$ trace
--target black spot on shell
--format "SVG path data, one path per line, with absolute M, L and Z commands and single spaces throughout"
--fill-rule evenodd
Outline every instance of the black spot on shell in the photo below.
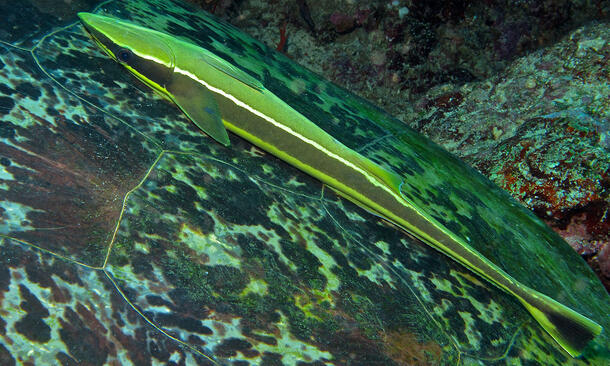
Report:
M 244 275 L 241 271 L 231 266 L 217 265 L 209 268 L 208 274 L 209 282 L 216 292 L 223 294 L 239 293 L 248 285 L 248 277 Z
M 248 336 L 249 337 L 255 340 L 269 345 L 276 346 L 278 345 L 277 339 L 271 336 L 267 336 L 253 333 L 249 333 Z
M 0 93 L 3 94 L 7 95 L 11 95 L 16 91 L 7 85 L 3 83 L 0 83 Z
M 32 84 L 28 82 L 23 82 L 16 86 L 16 91 L 21 94 L 28 97 L 33 100 L 37 100 L 41 95 L 41 91 Z
M 149 295 L 145 297 L 147 301 L 151 306 L 171 306 L 171 304 L 160 296 L 154 295 Z
M 33 342 L 42 343 L 47 343 L 50 339 L 50 334 L 51 330 L 49 326 L 44 322 L 43 318 L 38 317 L 34 315 L 28 314 L 15 323 L 15 329 L 29 340 Z
M 200 302 L 191 298 L 190 294 L 189 289 L 183 288 L 176 288 L 168 293 L 168 296 L 171 298 L 172 302 L 176 308 L 175 311 L 177 313 L 187 313 L 199 319 L 206 319 L 208 315 L 208 312 L 205 307 L 201 306 Z
M 290 240 L 281 240 L 282 251 L 293 263 L 297 265 L 297 273 L 300 280 L 306 283 L 311 287 L 317 289 L 324 289 L 327 281 L 326 277 L 320 274 L 319 269 L 322 265 L 318 258 L 309 251 L 301 244 Z
M 53 286 L 53 279 L 48 274 L 48 267 L 41 265 L 35 266 L 26 266 L 26 273 L 29 281 L 34 283 L 42 287 L 47 288 Z
M 44 29 L 50 29 L 55 26 L 59 25 L 58 19 L 52 15 L 44 13 L 34 5 L 27 2 L 0 1 L 0 14 L 2 14 L 2 21 L 0 24 L 0 32 L 7 36 L 2 40 L 11 43 L 26 38 Z
M 298 361 L 296 365 L 299 366 L 322 366 L 327 365 L 323 362 L 318 360 L 319 361 L 309 362 Z
M 24 72 L 28 74 L 32 80 L 39 80 L 40 78 L 40 74 L 39 67 L 32 58 L 28 59 L 18 59 L 15 61 L 15 65 L 19 70 Z
M 153 268 L 151 264 L 147 258 L 145 257 L 144 257 L 137 256 L 132 259 L 132 264 L 134 272 L 134 273 L 139 274 L 143 274 L 148 278 L 150 274 L 150 276 L 154 276 L 153 272 Z
M 278 60 L 277 65 L 281 71 L 282 71 L 287 75 L 295 75 L 299 74 L 297 70 L 295 68 L 294 64 L 286 61 L 282 61 Z
M 63 366 L 78 366 L 78 364 L 72 357 L 67 354 L 63 352 L 60 352 L 56 354 L 56 358 L 60 363 Z
M 70 358 L 77 360 L 79 365 L 85 364 L 92 365 L 103 365 L 107 361 L 109 350 L 108 346 L 104 341 L 103 335 L 94 331 L 89 324 L 84 323 L 77 313 L 68 307 L 64 312 L 64 318 L 60 319 L 61 327 L 59 331 L 60 336 L 70 353 Z
M 1 97 L 0 98 L 0 114 L 4 115 L 9 113 L 13 108 L 15 105 L 14 101 L 11 98 L 3 96 Z
M 412 176 L 416 174 L 423 174 L 425 171 L 423 167 L 411 156 L 406 155 L 402 157 L 402 158 L 404 166 L 404 173 Z
M 268 222 L 267 218 L 261 208 L 268 207 L 272 204 L 272 198 L 264 194 L 257 188 L 249 185 L 245 185 L 231 181 L 225 181 L 211 183 L 209 193 L 213 202 L 225 202 L 225 207 L 217 208 L 225 221 L 240 225 L 256 225 L 261 223 Z M 243 202 L 249 202 L 245 206 Z M 239 210 L 234 208 L 239 207 Z
M 237 352 L 245 353 L 255 353 L 254 355 L 258 354 L 258 352 L 254 350 L 251 350 L 252 344 L 247 341 L 241 339 L 235 338 L 230 338 L 225 340 L 219 345 L 215 349 L 215 354 L 221 357 L 232 357 L 237 356 Z
M 10 266 L 13 266 L 19 263 L 20 258 L 23 256 L 23 250 L 16 246 L 7 244 L 5 239 L 1 239 L 4 241 L 2 249 L 2 254 L 0 257 L 0 291 L 4 292 L 8 291 L 11 280 L 11 275 L 9 269 Z M 3 210 L 0 210 L 0 217 L 2 217 Z M 0 120 L 0 128 L 3 122 Z
M 60 47 L 64 48 L 68 48 L 69 44 L 66 40 L 60 38 L 56 38 L 55 41 Z
M 171 355 L 161 342 L 159 343 L 154 341 L 150 341 L 149 343 L 149 347 L 151 355 L 158 360 L 163 362 L 167 362 L 169 359 Z M 171 363 L 166 363 L 169 364 Z
M 155 321 L 168 328 L 175 326 L 188 332 L 192 332 L 205 335 L 210 335 L 214 332 L 209 328 L 201 324 L 200 320 L 190 317 L 186 317 L 178 316 L 172 313 L 166 314 L 160 313 L 154 315 Z M 152 314 L 148 313 L 146 314 L 150 316 Z
M 370 259 L 371 259 L 369 255 L 360 250 L 355 249 L 355 250 L 350 251 L 348 255 L 349 260 L 353 263 L 356 268 L 363 270 L 369 270 L 372 266 Z
M 268 366 L 282 366 L 283 364 L 282 359 L 282 355 L 280 354 L 268 352 L 264 352 L 263 354 L 262 361 L 261 365 Z
M 264 55 L 270 52 L 267 51 L 266 53 L 266 50 L 257 43 L 253 43 L 252 45 L 251 43 L 251 47 L 255 50 L 261 55 Z
M 60 114 L 56 109 L 51 106 L 48 106 L 45 110 L 45 111 L 49 116 L 56 117 L 60 115 Z
M 3 344 L 0 343 L 0 364 L 3 365 L 8 366 L 12 366 L 16 365 L 15 359 L 11 356 L 10 352 L 5 348 Z
M 67 72 L 63 75 L 67 78 L 74 80 L 78 80 L 79 79 L 79 75 L 78 77 L 75 73 L 69 72 Z
M 48 311 L 36 297 L 36 296 L 32 294 L 26 286 L 20 285 L 20 291 L 21 297 L 25 300 L 20 303 L 20 308 L 28 313 L 33 314 L 40 317 L 48 317 L 49 315 Z
M 20 291 L 21 297 L 25 300 L 20 303 L 20 308 L 28 313 L 25 316 L 15 323 L 15 329 L 21 334 L 31 341 L 41 343 L 47 343 L 50 339 L 51 328 L 44 322 L 43 318 L 48 317 L 49 312 L 42 304 L 29 290 L 26 286 L 20 284 Z
M 55 97 L 56 95 L 56 90 L 52 84 L 48 83 L 44 83 L 43 85 L 42 83 L 42 88 L 44 89 L 45 93 L 46 96 L 51 97 Z

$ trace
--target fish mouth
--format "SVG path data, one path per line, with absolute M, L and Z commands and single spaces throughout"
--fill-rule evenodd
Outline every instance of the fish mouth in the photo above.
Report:
M 100 30 L 100 22 L 103 22 L 106 17 L 89 13 L 84 12 L 80 12 L 77 14 L 80 19 L 85 29 L 95 43 L 109 56 L 116 61 L 117 61 L 116 57 L 112 51 L 105 44 L 112 44 L 110 40 Z

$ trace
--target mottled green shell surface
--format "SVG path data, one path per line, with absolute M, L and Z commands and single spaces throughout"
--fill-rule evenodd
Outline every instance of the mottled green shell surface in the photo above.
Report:
M 610 300 L 600 283 L 572 249 L 539 220 L 475 171 L 376 107 L 315 75 L 225 23 L 176 1 L 82 1 L 64 21 L 27 4 L 16 10 L 0 27 L 0 364 L 81 365 L 121 364 L 288 365 L 453 365 L 491 364 L 600 365 L 607 363 Z M 76 11 L 93 11 L 124 19 L 188 39 L 207 48 L 261 80 L 265 86 L 345 144 L 405 177 L 404 192 L 450 229 L 468 239 L 475 248 L 520 281 L 560 301 L 601 324 L 606 329 L 580 360 L 570 358 L 512 297 L 481 280 L 455 262 L 324 188 L 319 182 L 233 135 L 228 149 L 199 132 L 176 107 L 154 95 L 100 51 L 77 21 Z

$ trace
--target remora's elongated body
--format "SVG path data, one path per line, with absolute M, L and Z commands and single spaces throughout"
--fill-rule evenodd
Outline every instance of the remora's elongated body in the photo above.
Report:
M 493 284 L 516 297 L 552 337 L 571 355 L 577 356 L 590 340 L 602 331 L 596 323 L 546 296 L 520 283 L 473 249 L 461 238 L 454 234 L 421 210 L 400 193 L 402 179 L 394 173 L 385 170 L 358 153 L 346 147 L 261 85 L 257 80 L 206 50 L 193 44 L 162 33 L 111 18 L 81 12 L 80 17 L 95 40 L 109 54 L 155 90 L 177 104 L 191 120 L 224 146 L 230 143 L 223 127 L 320 180 L 344 197 L 389 221 L 454 259 Z

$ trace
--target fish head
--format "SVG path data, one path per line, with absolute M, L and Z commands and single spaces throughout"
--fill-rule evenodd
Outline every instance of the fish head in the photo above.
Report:
M 97 45 L 113 59 L 125 67 L 135 76 L 149 86 L 162 94 L 167 94 L 165 87 L 171 80 L 174 73 L 175 63 L 175 57 L 171 47 L 167 44 L 166 36 L 162 33 L 125 21 L 97 14 L 81 12 L 78 15 L 85 28 Z

